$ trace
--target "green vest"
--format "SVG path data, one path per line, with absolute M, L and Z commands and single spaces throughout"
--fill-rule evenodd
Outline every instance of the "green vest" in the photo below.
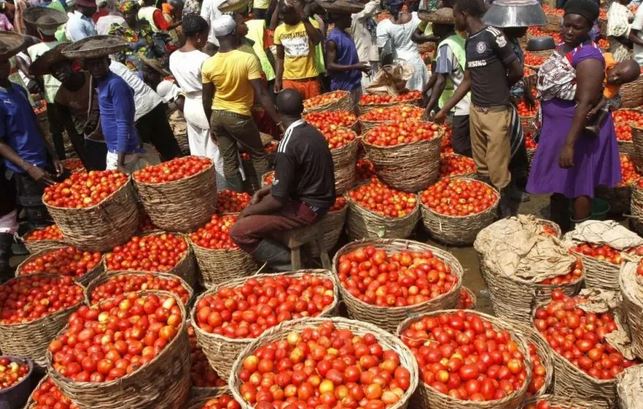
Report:
M 465 38 L 457 34 L 455 34 L 443 40 L 438 46 L 438 49 L 444 45 L 449 46 L 463 71 L 466 69 L 466 61 Z M 448 77 L 446 86 L 438 101 L 439 106 L 441 109 L 453 95 L 455 91 L 454 83 Z

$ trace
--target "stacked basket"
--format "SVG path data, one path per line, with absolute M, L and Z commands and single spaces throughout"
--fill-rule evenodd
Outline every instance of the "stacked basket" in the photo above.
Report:
M 643 358 L 643 276 L 638 274 L 637 270 L 640 261 L 624 263 L 621 269 L 619 280 L 620 289 L 622 296 L 622 308 L 630 328 L 630 332 L 632 344 L 631 344 L 634 354 L 640 358 Z

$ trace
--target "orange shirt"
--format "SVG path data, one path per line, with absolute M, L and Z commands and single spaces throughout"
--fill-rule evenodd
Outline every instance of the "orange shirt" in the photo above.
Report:
M 603 94 L 606 99 L 612 99 L 618 96 L 620 89 L 620 85 L 612 85 L 607 83 L 607 78 L 609 70 L 614 67 L 617 63 L 613 57 L 612 53 L 604 53 L 605 67 L 604 93 Z

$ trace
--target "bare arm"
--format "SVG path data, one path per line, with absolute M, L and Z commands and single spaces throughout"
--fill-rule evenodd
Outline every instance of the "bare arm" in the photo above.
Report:
M 315 46 L 319 44 L 323 40 L 323 36 L 321 31 L 313 26 L 312 22 L 308 18 L 304 17 L 302 21 L 306 30 L 310 43 Z
M 270 30 L 275 30 L 279 23 L 279 5 L 278 3 L 275 7 L 271 16 L 269 27 Z
M 280 210 L 283 206 L 283 202 L 271 195 L 273 194 L 269 193 L 265 194 L 261 200 L 255 204 L 252 204 L 247 207 L 239 214 L 239 218 L 241 218 L 253 215 L 268 214 L 273 214 Z
M 516 83 L 523 77 L 524 73 L 523 65 L 517 57 L 509 66 L 507 72 L 507 78 L 510 86 L 512 86 Z
M 213 83 L 203 83 L 202 86 L 202 102 L 204 111 L 206 115 L 207 120 L 210 121 L 211 116 L 212 112 L 212 103 L 215 91 L 215 87 Z
M 443 121 L 449 111 L 450 112 L 461 99 L 464 98 L 471 88 L 471 81 L 470 74 L 469 70 L 465 70 L 463 80 L 459 87 L 455 90 L 454 94 L 451 99 L 449 99 L 436 115 L 435 120 L 439 122 Z
M 276 74 L 274 88 L 274 92 L 277 93 L 281 91 L 282 87 L 283 80 L 284 62 L 285 53 L 282 45 L 277 45 L 277 57 L 275 62 L 276 64 Z
M 643 39 L 639 38 L 638 33 L 639 35 L 639 30 L 631 29 L 630 32 L 628 39 L 633 42 L 633 43 L 638 45 L 643 46 Z
M 0 156 L 8 160 L 24 171 L 37 182 L 41 182 L 47 185 L 51 185 L 55 183 L 54 177 L 45 170 L 29 163 L 24 160 L 7 144 L 3 142 L 0 142 Z
M 344 72 L 356 70 L 368 71 L 369 69 L 365 62 L 361 62 L 357 64 L 347 65 L 337 64 L 336 46 L 335 42 L 331 40 L 326 42 L 326 67 L 328 71 L 335 72 Z
M 280 122 L 278 114 L 276 110 L 273 102 L 269 95 L 265 86 L 261 79 L 257 79 L 253 80 L 249 80 L 254 90 L 255 97 L 270 116 L 273 121 L 278 124 Z
M 440 39 L 434 36 L 429 36 L 424 34 L 424 30 L 422 30 L 418 27 L 413 33 L 411 39 L 414 43 L 420 44 L 428 42 L 433 42 L 438 43 Z
M 429 101 L 426 108 L 426 114 L 430 113 L 435 107 L 437 104 L 439 99 L 443 92 L 446 87 L 447 82 L 447 78 L 446 74 L 433 74 L 436 78 Z

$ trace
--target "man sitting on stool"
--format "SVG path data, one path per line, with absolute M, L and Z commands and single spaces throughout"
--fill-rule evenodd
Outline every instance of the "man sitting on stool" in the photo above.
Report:
M 335 181 L 332 157 L 326 141 L 319 131 L 301 118 L 303 103 L 300 94 L 294 90 L 287 89 L 277 95 L 276 106 L 286 131 L 279 144 L 275 158 L 275 176 L 273 185 L 265 187 L 255 193 L 249 206 L 240 213 L 238 220 L 229 233 L 239 247 L 249 253 L 259 262 L 267 262 L 271 270 L 288 270 L 290 266 L 290 251 L 278 240 L 283 236 L 283 232 L 313 224 L 329 210 L 335 199 Z

